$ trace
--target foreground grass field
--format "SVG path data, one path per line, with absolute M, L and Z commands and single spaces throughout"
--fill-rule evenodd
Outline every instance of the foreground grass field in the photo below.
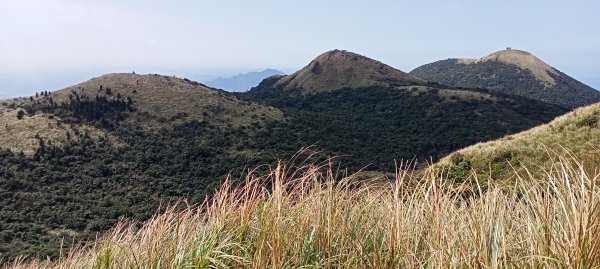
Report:
M 299 167 L 290 167 L 283 164 L 270 168 L 270 172 L 263 176 L 250 172 L 240 185 L 226 179 L 216 195 L 201 205 L 184 208 L 173 206 L 144 223 L 122 222 L 96 241 L 95 245 L 66 252 L 57 261 L 32 261 L 18 260 L 5 265 L 11 268 L 600 268 L 600 193 L 598 173 L 583 167 L 581 161 L 571 158 L 562 159 L 540 175 L 519 174 L 510 186 L 486 182 L 487 190 L 453 185 L 435 169 L 415 177 L 406 170 L 399 170 L 392 181 L 361 181 L 352 176 L 345 177 L 327 165 L 305 164 Z M 480 179 L 472 177 L 465 184 L 480 186 Z M 463 189 L 475 189 L 466 194 Z

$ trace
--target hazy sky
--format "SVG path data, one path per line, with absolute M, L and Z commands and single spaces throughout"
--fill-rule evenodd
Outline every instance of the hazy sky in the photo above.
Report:
M 560 70 L 600 90 L 600 1 L 555 0 L 535 1 L 512 0 L 494 1 L 311 1 L 234 1 L 230 0 L 214 1 L 190 0 L 186 1 L 64 0 L 0 0 L 0 97 L 35 91 L 32 87 L 61 87 L 107 72 L 165 73 L 201 79 L 216 75 L 241 71 L 258 70 L 270 67 L 291 71 L 305 65 L 316 56 L 330 49 L 346 49 L 378 60 L 407 72 L 422 64 L 446 58 L 467 57 L 477 58 L 509 46 L 529 51 Z

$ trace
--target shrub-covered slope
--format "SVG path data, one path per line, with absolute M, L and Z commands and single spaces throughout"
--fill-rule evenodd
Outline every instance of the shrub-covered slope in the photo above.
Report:
M 43 257 L 57 255 L 63 239 L 66 248 L 74 241 L 93 239 L 97 233 L 109 228 L 121 217 L 145 219 L 152 215 L 160 205 L 187 196 L 191 202 L 199 202 L 219 184 L 218 179 L 234 169 L 242 170 L 247 163 L 271 161 L 276 153 L 256 150 L 254 132 L 273 122 L 284 120 L 281 111 L 233 96 L 184 79 L 154 75 L 110 74 L 59 91 L 39 94 L 30 98 L 20 98 L 2 101 L 0 143 L 0 221 L 0 257 L 26 255 Z
M 256 88 L 249 92 L 255 98 L 277 108 L 292 116 L 279 130 L 293 130 L 293 136 L 286 138 L 293 143 L 297 141 L 304 143 L 319 141 L 324 148 L 338 154 L 351 155 L 346 164 L 364 165 L 372 163 L 373 168 L 386 170 L 394 167 L 393 160 L 420 158 L 421 160 L 436 159 L 464 146 L 501 137 L 507 134 L 518 132 L 551 120 L 566 111 L 556 106 L 525 98 L 471 90 L 439 88 L 432 86 L 384 87 L 373 86 L 367 88 L 343 89 L 315 94 L 304 95 L 290 90 Z

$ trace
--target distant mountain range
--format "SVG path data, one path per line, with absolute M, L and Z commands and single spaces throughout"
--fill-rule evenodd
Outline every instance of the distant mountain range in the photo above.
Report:
M 204 201 L 206 195 L 211 194 L 227 174 L 237 175 L 259 164 L 273 164 L 279 159 L 288 159 L 303 147 L 311 145 L 324 156 L 337 156 L 336 164 L 352 170 L 394 171 L 396 160 L 438 160 L 457 150 L 477 143 L 496 139 L 546 123 L 569 111 L 563 104 L 578 105 L 571 100 L 587 94 L 588 88 L 582 86 L 565 91 L 553 91 L 555 104 L 521 95 L 504 93 L 498 89 L 488 90 L 486 84 L 444 85 L 419 76 L 417 71 L 407 73 L 370 58 L 349 51 L 333 50 L 318 56 L 302 69 L 290 75 L 269 75 L 250 91 L 234 94 L 186 79 L 152 74 L 107 74 L 52 93 L 44 91 L 31 96 L 0 101 L 0 194 L 0 259 L 22 255 L 56 257 L 62 244 L 67 248 L 71 242 L 86 242 L 107 229 L 123 217 L 145 220 L 157 211 L 159 206 L 184 197 L 192 204 Z M 479 65 L 473 60 L 473 67 L 498 68 L 490 72 L 508 77 L 525 75 L 530 83 L 560 84 L 568 78 L 547 73 L 548 77 L 524 67 L 503 64 Z M 595 119 L 582 119 L 582 125 L 595 126 Z
M 285 73 L 281 71 L 274 69 L 268 69 L 258 72 L 252 72 L 240 74 L 231 77 L 225 78 L 220 77 L 210 81 L 206 81 L 205 84 L 212 87 L 225 90 L 231 92 L 244 92 L 249 90 L 253 87 L 257 86 L 262 80 L 268 77 L 275 75 L 285 75 Z
M 600 101 L 600 92 L 572 78 L 549 65 L 530 53 L 522 50 L 508 49 L 493 53 L 479 59 L 447 59 L 424 65 L 413 70 L 409 73 L 429 81 L 451 86 L 463 87 L 484 88 L 497 92 L 519 95 L 558 105 L 570 109 L 595 103 Z

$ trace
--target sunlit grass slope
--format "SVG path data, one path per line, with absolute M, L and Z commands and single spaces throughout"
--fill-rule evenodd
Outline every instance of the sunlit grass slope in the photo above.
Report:
M 474 171 L 481 176 L 487 176 L 491 175 L 492 179 L 499 179 L 514 178 L 513 170 L 524 171 L 526 167 L 531 172 L 536 173 L 543 169 L 547 169 L 559 161 L 558 155 L 572 155 L 580 157 L 585 168 L 594 169 L 600 161 L 598 151 L 600 147 L 600 104 L 594 104 L 577 110 L 557 118 L 551 122 L 514 135 L 509 135 L 501 139 L 473 145 L 449 155 L 438 162 L 438 167 L 447 167 L 451 177 L 462 180 L 468 176 Z
M 96 241 L 94 245 L 64 253 L 58 261 L 16 261 L 7 266 L 17 268 L 600 268 L 600 191 L 597 173 L 588 173 L 579 160 L 565 158 L 563 162 L 548 167 L 540 174 L 515 177 L 512 187 L 503 187 L 490 182 L 485 192 L 475 187 L 473 192 L 465 193 L 433 169 L 417 178 L 400 169 L 393 181 L 358 181 L 352 176 L 345 177 L 326 165 L 320 166 L 311 164 L 300 167 L 289 167 L 281 163 L 263 176 L 251 172 L 239 185 L 230 180 L 225 181 L 216 194 L 201 205 L 178 209 L 172 207 L 142 224 L 122 222 Z M 474 179 L 464 184 L 481 185 Z

